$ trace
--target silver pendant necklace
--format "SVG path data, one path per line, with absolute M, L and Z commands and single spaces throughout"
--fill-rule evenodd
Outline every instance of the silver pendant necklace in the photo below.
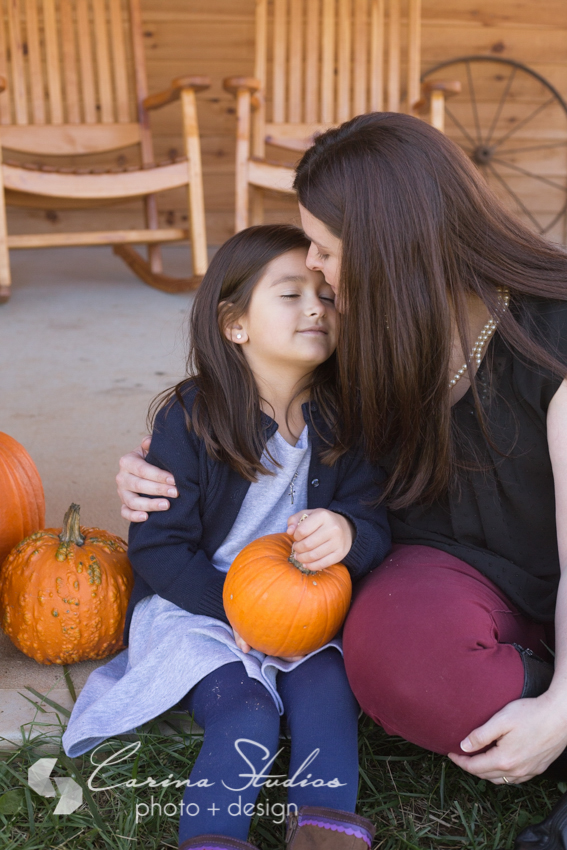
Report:
M 298 476 L 298 472 L 296 471 L 291 480 L 289 486 L 289 490 L 290 502 L 293 506 L 294 503 L 294 499 L 296 491 L 295 490 L 294 483 Z

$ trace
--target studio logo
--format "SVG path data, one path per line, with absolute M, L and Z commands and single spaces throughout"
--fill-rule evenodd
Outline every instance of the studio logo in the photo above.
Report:
M 57 792 L 50 778 L 51 773 L 57 761 L 57 758 L 41 758 L 28 769 L 28 784 L 30 788 L 43 797 L 56 797 Z M 54 781 L 61 796 L 54 811 L 55 815 L 64 815 L 73 813 L 83 802 L 82 788 L 71 777 L 59 778 L 55 777 Z

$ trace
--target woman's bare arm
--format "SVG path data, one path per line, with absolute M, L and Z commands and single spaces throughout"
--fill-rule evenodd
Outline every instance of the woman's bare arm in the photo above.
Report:
M 156 499 L 144 498 L 144 494 L 150 496 L 161 496 L 174 499 L 178 494 L 173 476 L 168 472 L 147 463 L 144 459 L 149 449 L 151 437 L 147 436 L 135 451 L 126 454 L 119 460 L 120 470 L 116 477 L 118 494 L 122 503 L 121 512 L 122 517 L 131 522 L 140 522 L 146 520 L 149 512 L 167 510 L 170 502 L 166 499 Z

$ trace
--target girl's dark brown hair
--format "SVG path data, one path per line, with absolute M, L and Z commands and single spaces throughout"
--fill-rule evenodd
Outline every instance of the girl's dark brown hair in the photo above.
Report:
M 259 474 L 270 474 L 260 461 L 267 442 L 261 419 L 261 398 L 251 370 L 239 345 L 227 340 L 224 329 L 246 313 L 255 287 L 270 261 L 290 251 L 309 248 L 309 242 L 301 229 L 290 225 L 265 225 L 251 227 L 238 233 L 222 245 L 214 256 L 195 297 L 190 320 L 190 341 L 186 373 L 191 376 L 156 398 L 150 408 L 150 425 L 158 410 L 176 397 L 185 409 L 184 397 L 191 384 L 198 389 L 190 416 L 186 409 L 186 423 L 204 442 L 210 457 L 228 464 L 247 480 L 256 481 Z M 298 388 L 298 393 L 309 389 L 311 398 L 316 402 L 328 428 L 335 427 L 336 393 L 336 360 L 334 355 L 314 370 L 305 386 Z
M 564 376 L 567 368 L 546 350 L 529 324 L 525 295 L 567 300 L 567 254 L 530 231 L 501 205 L 464 153 L 453 142 L 421 120 L 403 114 L 371 113 L 354 119 L 321 135 L 299 161 L 294 184 L 300 203 L 342 241 L 340 289 L 345 308 L 337 350 L 340 411 L 335 456 L 356 442 L 361 426 L 368 455 L 375 463 L 388 456 L 392 461 L 383 496 L 394 509 L 439 498 L 454 479 L 459 449 L 451 425 L 449 371 L 452 337 L 450 302 L 452 302 L 463 351 L 470 352 L 466 299 L 471 292 L 480 297 L 493 316 L 499 314 L 497 285 L 508 286 L 514 309 L 503 312 L 497 332 L 524 358 Z M 490 441 L 477 389 L 472 381 L 474 403 L 486 438 Z

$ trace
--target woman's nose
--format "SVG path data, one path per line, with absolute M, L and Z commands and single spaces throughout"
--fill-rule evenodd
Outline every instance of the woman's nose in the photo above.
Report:
M 314 271 L 322 269 L 321 261 L 317 257 L 317 251 L 315 247 L 311 245 L 308 251 L 306 260 L 306 264 L 307 268 Z

